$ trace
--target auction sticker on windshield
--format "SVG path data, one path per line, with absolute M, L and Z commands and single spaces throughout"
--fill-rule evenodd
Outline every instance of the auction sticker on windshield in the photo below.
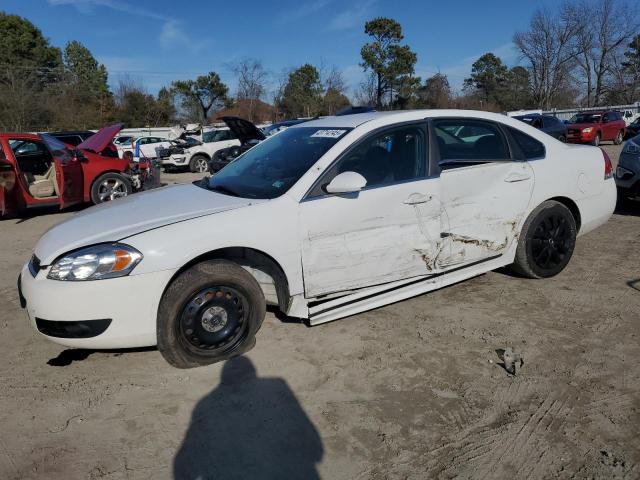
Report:
M 311 137 L 330 138 L 338 138 L 346 132 L 346 130 L 340 130 L 332 129 L 328 130 L 326 129 L 324 130 L 319 130 L 312 134 Z

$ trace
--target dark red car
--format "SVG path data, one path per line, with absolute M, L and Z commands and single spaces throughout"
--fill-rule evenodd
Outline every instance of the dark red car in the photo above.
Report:
M 103 128 L 76 147 L 70 146 L 47 134 L 7 133 L 0 133 L 0 216 L 39 206 L 58 206 L 62 209 L 74 204 L 85 202 L 100 203 L 130 194 L 133 190 L 132 181 L 133 177 L 129 174 L 129 161 L 118 157 L 117 151 L 112 142 L 113 137 L 121 130 L 122 125 L 118 124 Z
M 626 124 L 619 111 L 593 111 L 591 112 L 582 112 L 575 115 L 567 122 L 567 142 L 574 143 L 588 143 L 597 146 L 603 141 L 612 141 L 617 145 L 623 142 L 625 134 Z

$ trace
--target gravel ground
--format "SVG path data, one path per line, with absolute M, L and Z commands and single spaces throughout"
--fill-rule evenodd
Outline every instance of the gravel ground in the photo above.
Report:
M 568 269 L 553 279 L 539 281 L 516 278 L 504 272 L 492 272 L 454 286 L 312 329 L 300 323 L 283 322 L 269 312 L 257 339 L 257 346 L 244 358 L 187 371 L 170 368 L 155 349 L 106 352 L 67 350 L 43 339 L 33 332 L 19 306 L 14 281 L 42 232 L 73 213 L 46 213 L 18 220 L 0 221 L 0 351 L 4 360 L 0 372 L 0 479 L 258 478 L 405 479 L 442 478 L 640 478 L 640 344 L 640 285 L 632 283 L 640 278 L 640 208 L 616 213 L 608 224 L 580 239 Z M 511 346 L 525 358 L 519 375 L 510 378 L 500 366 L 496 350 Z M 198 177 L 187 173 L 164 175 L 167 183 L 191 181 Z M 615 162 L 620 147 L 606 146 Z

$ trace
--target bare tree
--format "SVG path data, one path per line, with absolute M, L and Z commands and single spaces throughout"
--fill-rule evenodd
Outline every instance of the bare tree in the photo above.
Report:
M 358 88 L 355 93 L 354 97 L 356 104 L 360 105 L 364 105 L 371 106 L 376 105 L 377 99 L 378 98 L 377 93 L 377 79 L 374 73 L 369 73 L 364 81 L 360 83 Z
M 283 100 L 284 96 L 284 91 L 288 81 L 291 70 L 292 69 L 284 68 L 277 77 L 272 95 L 273 99 L 274 111 L 274 115 L 273 122 L 280 120 L 284 110 Z
M 533 99 L 540 108 L 551 108 L 554 100 L 566 87 L 577 58 L 580 52 L 576 46 L 575 39 L 580 27 L 569 4 L 564 4 L 558 12 L 554 13 L 547 9 L 536 11 L 530 23 L 529 29 L 524 32 L 517 32 L 514 36 L 513 41 L 530 68 Z
M 329 68 L 325 68 L 322 64 L 320 68 L 321 82 L 324 90 L 323 97 L 323 113 L 329 115 L 333 115 L 341 109 L 350 105 L 350 102 L 346 95 L 347 86 L 342 73 L 335 64 Z
M 616 58 L 620 52 L 633 37 L 639 26 L 638 19 L 638 7 L 631 7 L 625 0 L 597 0 L 587 4 L 583 2 L 567 5 L 567 10 L 573 15 L 578 26 L 576 34 L 576 47 L 580 55 L 576 57 L 580 73 L 581 80 L 586 86 L 585 102 L 587 106 L 596 106 L 601 103 L 608 87 L 608 79 L 614 72 Z
M 249 58 L 245 58 L 230 66 L 237 78 L 237 89 L 236 98 L 242 100 L 246 100 L 248 104 L 248 116 L 250 121 L 254 121 L 254 108 L 257 100 L 259 100 L 264 96 L 269 75 L 259 60 Z

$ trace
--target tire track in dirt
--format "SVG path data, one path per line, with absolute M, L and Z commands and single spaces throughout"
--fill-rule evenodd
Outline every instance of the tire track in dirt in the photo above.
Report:
M 437 456 L 439 460 L 431 466 L 429 473 L 434 477 L 445 477 L 456 476 L 484 479 L 508 475 L 514 478 L 542 478 L 547 472 L 555 459 L 550 459 L 543 463 L 540 460 L 546 457 L 551 445 L 547 438 L 549 434 L 562 428 L 568 417 L 573 414 L 574 406 L 570 400 L 572 395 L 568 390 L 558 393 L 550 393 L 534 402 L 535 395 L 529 383 L 521 381 L 515 381 L 509 385 L 498 390 L 494 396 L 494 407 L 450 442 L 429 452 L 432 457 Z M 535 410 L 528 414 L 517 408 L 532 403 L 537 403 Z

